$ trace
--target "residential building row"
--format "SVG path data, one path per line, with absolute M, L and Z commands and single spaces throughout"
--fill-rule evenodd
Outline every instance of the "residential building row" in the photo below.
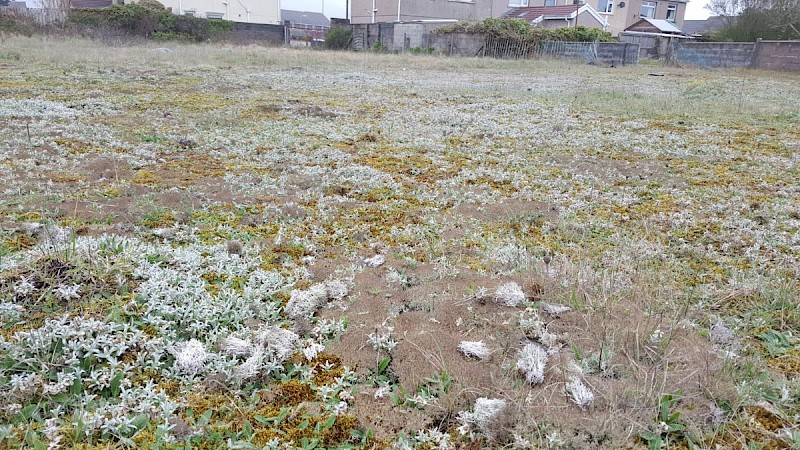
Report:
M 352 23 L 362 23 L 452 20 L 476 21 L 489 17 L 514 17 L 523 18 L 534 24 L 546 26 L 571 26 L 582 25 L 603 28 L 616 35 L 642 19 L 664 20 L 682 28 L 688 0 L 425 0 L 352 0 L 350 18 Z
M 490 17 L 521 18 L 536 26 L 553 27 L 581 25 L 605 29 L 615 36 L 628 29 L 644 26 L 657 30 L 682 30 L 688 0 L 348 0 L 350 21 L 354 24 L 400 22 L 478 21 Z M 317 40 L 330 28 L 330 21 L 320 13 L 281 10 L 280 0 L 158 0 L 167 8 L 176 14 L 212 19 L 222 19 L 240 22 L 271 24 L 280 24 L 288 20 L 299 33 Z M 73 7 L 101 7 L 125 2 L 137 3 L 141 0 L 65 0 Z M 7 1 L 0 0 L 0 5 L 7 6 Z

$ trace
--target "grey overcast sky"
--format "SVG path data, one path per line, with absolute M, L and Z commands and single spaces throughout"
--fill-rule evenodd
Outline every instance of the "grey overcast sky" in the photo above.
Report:
M 324 14 L 329 18 L 334 17 L 345 18 L 345 0 L 281 0 L 281 8 L 286 9 L 314 12 L 323 12 L 323 4 L 324 6 Z M 688 4 L 685 18 L 692 20 L 701 20 L 707 18 L 711 13 L 704 8 L 708 0 L 691 0 Z
M 292 10 L 314 12 L 324 12 L 324 15 L 329 18 L 345 18 L 345 0 L 281 0 L 281 8 Z

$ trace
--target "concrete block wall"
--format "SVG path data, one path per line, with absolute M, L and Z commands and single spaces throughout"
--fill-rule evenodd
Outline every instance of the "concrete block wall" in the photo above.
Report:
M 691 42 L 684 42 L 677 45 L 675 52 L 675 57 L 676 61 L 705 67 L 722 68 L 734 68 L 751 67 L 755 43 Z
M 632 43 L 599 43 L 597 46 L 597 56 L 598 60 L 604 63 L 620 66 L 621 65 L 631 65 L 638 64 L 639 60 L 639 45 Z
M 229 36 L 229 40 L 240 43 L 262 43 L 274 45 L 282 45 L 286 43 L 287 35 L 287 28 L 283 25 L 263 24 L 235 22 L 233 29 Z
M 648 47 L 649 41 L 636 38 L 637 42 L 601 43 L 597 44 L 597 60 L 602 63 L 618 65 L 637 64 L 643 51 L 650 57 L 707 67 L 720 68 L 740 68 L 747 67 L 768 69 L 800 71 L 800 41 L 760 41 L 756 43 L 713 43 L 655 37 L 652 48 Z M 377 23 L 373 24 L 341 24 L 350 27 L 353 33 L 353 49 L 358 50 L 374 47 L 377 40 L 381 46 L 391 51 L 400 52 L 419 47 L 425 49 L 432 47 L 440 54 L 475 57 L 481 53 L 486 41 L 482 35 L 460 33 L 431 33 L 432 28 L 439 26 L 419 23 Z M 255 25 L 263 28 L 260 35 L 270 42 L 281 43 L 285 32 L 282 25 Z M 584 57 L 583 50 L 573 50 L 567 45 L 562 56 Z M 237 24 L 236 31 L 242 26 L 251 26 L 256 24 Z
M 800 71 L 800 41 L 759 41 L 756 45 L 756 53 L 753 66 L 756 68 L 777 70 Z
M 361 50 L 374 48 L 376 42 L 380 42 L 380 46 L 391 50 L 395 50 L 396 46 L 394 42 L 394 32 L 395 24 L 391 23 L 376 23 L 374 24 L 355 24 L 349 25 L 353 35 L 352 48 L 355 50 Z
M 437 52 L 448 55 L 459 56 L 477 56 L 483 48 L 485 41 L 482 35 L 463 33 L 452 33 L 440 34 L 429 33 L 428 38 L 429 46 L 434 48 Z
M 393 28 L 393 46 L 392 50 L 397 51 L 406 51 L 412 48 L 422 48 L 425 43 L 424 38 L 425 32 L 423 24 L 395 24 Z

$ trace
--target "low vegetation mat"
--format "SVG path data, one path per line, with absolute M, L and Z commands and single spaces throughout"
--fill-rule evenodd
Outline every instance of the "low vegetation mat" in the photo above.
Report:
M 576 62 L 512 61 L 183 44 L 108 48 L 91 41 L 6 37 L 0 44 L 0 389 L 0 448 L 455 448 L 788 448 L 799 446 L 800 296 L 800 112 L 798 75 L 664 68 L 586 66 Z

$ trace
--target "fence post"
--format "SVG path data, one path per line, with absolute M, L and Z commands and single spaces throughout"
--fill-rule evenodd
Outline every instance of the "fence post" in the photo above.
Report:
M 758 68 L 758 59 L 761 48 L 762 42 L 762 38 L 757 38 L 752 50 L 751 57 L 750 68 Z
M 621 65 L 624 66 L 626 65 L 627 51 L 628 43 L 623 43 L 623 49 L 621 61 Z

